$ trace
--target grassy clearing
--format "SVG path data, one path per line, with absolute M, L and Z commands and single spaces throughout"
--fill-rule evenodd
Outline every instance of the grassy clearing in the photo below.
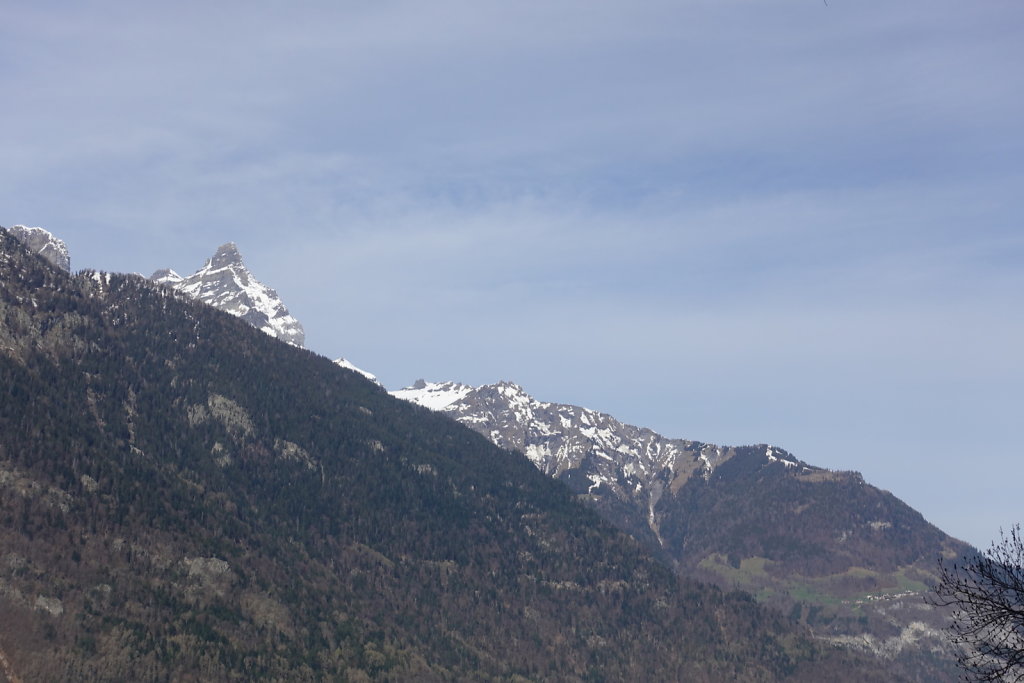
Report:
M 930 589 L 921 572 L 911 567 L 902 567 L 894 572 L 880 572 L 863 567 L 852 567 L 841 573 L 818 577 L 809 577 L 793 574 L 781 577 L 770 572 L 774 562 L 764 557 L 744 558 L 737 563 L 730 563 L 725 555 L 714 553 L 700 562 L 698 567 L 717 576 L 721 585 L 751 592 L 760 602 L 772 602 L 783 598 L 826 607 L 837 607 L 909 592 L 922 593 Z

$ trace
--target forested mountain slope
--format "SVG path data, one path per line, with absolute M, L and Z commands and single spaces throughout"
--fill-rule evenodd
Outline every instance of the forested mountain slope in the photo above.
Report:
M 134 276 L 59 272 L 0 230 L 0 613 L 0 672 L 10 680 L 210 680 L 276 678 L 291 680 L 892 680 L 867 660 L 811 642 L 792 622 L 740 595 L 676 577 L 529 463 L 444 417 L 395 399 L 372 382 L 309 352 L 272 339 L 237 319 Z
M 885 659 L 889 666 L 932 680 L 956 678 L 956 657 L 942 631 L 950 615 L 925 602 L 936 581 L 939 557 L 956 558 L 972 550 L 965 544 L 948 536 L 892 494 L 870 485 L 857 472 L 829 470 L 803 462 L 781 448 L 765 445 L 730 447 L 662 436 L 652 430 L 625 424 L 609 415 L 578 406 L 540 401 L 510 381 L 477 387 L 451 382 L 429 383 L 422 380 L 393 394 L 444 413 L 503 447 L 522 451 L 541 471 L 564 482 L 586 503 L 683 575 L 712 581 L 727 589 L 741 588 L 809 625 L 819 637 L 865 649 Z

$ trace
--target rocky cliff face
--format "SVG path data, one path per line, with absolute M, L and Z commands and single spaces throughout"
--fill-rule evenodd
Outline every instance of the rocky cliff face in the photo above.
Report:
M 70 259 L 69 252 L 64 242 L 43 228 L 37 227 L 28 227 L 21 225 L 16 225 L 10 229 L 10 233 L 24 243 L 29 250 L 41 256 L 53 265 L 65 271 L 70 271 Z
M 301 348 L 305 340 L 304 330 L 298 320 L 291 315 L 276 292 L 256 279 L 245 265 L 235 243 L 226 243 L 194 274 L 184 277 L 169 269 L 158 270 L 150 277 L 152 281 L 169 286 L 192 297 L 245 320 L 269 335 Z

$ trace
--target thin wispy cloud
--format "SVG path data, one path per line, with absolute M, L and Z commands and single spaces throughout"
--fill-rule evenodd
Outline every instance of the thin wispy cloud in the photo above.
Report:
M 0 25 L 0 76 L 9 100 L 0 116 L 0 223 L 44 225 L 69 242 L 74 266 L 149 272 L 157 268 L 196 269 L 222 241 L 235 240 L 256 274 L 276 288 L 305 326 L 313 350 L 351 359 L 394 386 L 423 377 L 480 382 L 511 378 L 542 398 L 586 404 L 676 436 L 731 442 L 775 441 L 811 462 L 856 469 L 916 505 L 944 528 L 980 544 L 1018 510 L 950 507 L 950 490 L 995 487 L 989 499 L 1016 499 L 1006 487 L 1021 474 L 1013 450 L 1023 331 L 1016 321 L 1024 289 L 1020 118 L 1024 110 L 1024 11 L 1017 2 L 785 3 L 703 1 L 436 2 L 180 3 L 152 6 L 111 1 L 82 4 L 42 2 L 4 8 Z M 965 449 L 986 466 L 961 471 Z

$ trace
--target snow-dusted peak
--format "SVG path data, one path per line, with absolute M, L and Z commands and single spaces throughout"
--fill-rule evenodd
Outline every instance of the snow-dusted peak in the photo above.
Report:
M 28 227 L 21 225 L 16 225 L 10 229 L 11 234 L 20 240 L 33 252 L 38 254 L 54 266 L 70 272 L 70 255 L 65 243 L 46 230 L 40 227 Z
M 434 410 L 443 411 L 449 406 L 463 398 L 473 391 L 473 387 L 455 382 L 429 383 L 420 378 L 411 386 L 390 393 L 395 396 Z
M 502 380 L 495 384 L 494 387 L 501 395 L 509 397 L 527 397 L 529 396 L 521 386 L 513 382 L 505 380 Z
M 169 285 L 173 287 L 180 283 L 184 278 L 173 270 L 171 269 L 160 269 L 153 273 L 149 279 L 153 282 L 159 284 Z
M 346 359 L 344 358 L 339 358 L 333 361 L 336 365 L 356 372 L 362 375 L 380 386 L 380 383 L 376 376 L 356 366 Z
M 269 335 L 299 347 L 304 345 L 304 331 L 301 325 L 288 311 L 276 292 L 256 279 L 245 265 L 241 255 L 233 241 L 220 246 L 214 255 L 195 274 L 183 278 L 170 269 L 159 270 L 151 276 L 151 280 L 164 283 L 196 299 L 241 318 Z

